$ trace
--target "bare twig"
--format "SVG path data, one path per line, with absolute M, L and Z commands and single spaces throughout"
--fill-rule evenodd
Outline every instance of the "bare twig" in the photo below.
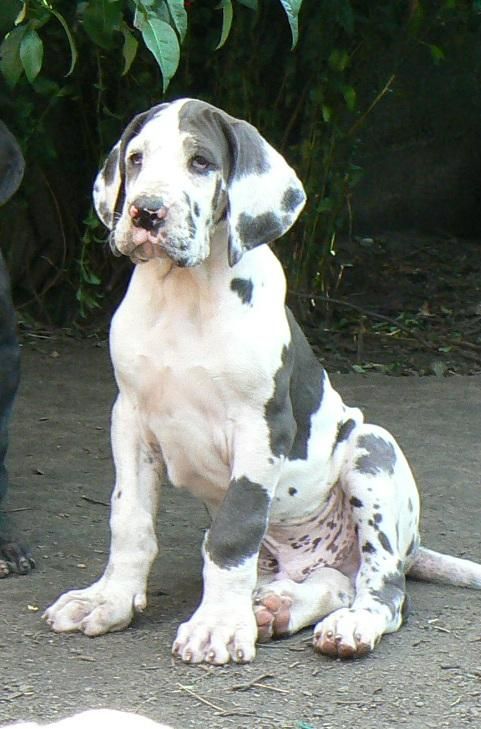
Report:
M 177 684 L 179 688 L 187 693 L 200 702 L 212 708 L 221 713 L 222 716 L 237 715 L 243 715 L 247 716 L 252 715 L 252 712 L 248 712 L 240 710 L 234 709 L 227 709 L 221 706 L 216 704 L 201 696 L 188 687 L 179 683 Z
M 231 690 L 236 691 L 244 691 L 248 690 L 253 687 L 265 689 L 273 691 L 280 693 L 289 693 L 288 689 L 283 689 L 273 686 L 268 685 L 261 683 L 266 679 L 276 678 L 271 674 L 263 674 L 244 684 L 238 684 L 231 687 Z
M 100 505 L 107 507 L 111 506 L 110 505 L 109 503 L 99 500 L 83 495 L 81 495 L 81 499 L 93 504 Z
M 178 684 L 179 688 L 187 693 L 197 700 L 206 705 L 222 713 L 225 713 L 225 708 L 218 705 L 201 696 L 188 687 L 179 683 Z

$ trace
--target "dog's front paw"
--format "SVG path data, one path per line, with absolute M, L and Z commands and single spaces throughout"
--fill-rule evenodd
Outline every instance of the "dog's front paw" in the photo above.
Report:
M 180 625 L 172 650 L 173 654 L 180 657 L 185 663 L 198 663 L 205 662 L 217 665 L 222 665 L 230 662 L 243 663 L 249 662 L 255 658 L 255 644 L 257 633 L 256 622 L 250 605 L 241 611 L 238 606 L 226 605 L 222 607 L 205 605 L 199 608 L 190 620 Z
M 382 625 L 378 615 L 365 609 L 337 609 L 317 624 L 314 629 L 313 642 L 315 650 L 334 657 L 351 658 L 363 656 L 372 651 L 382 636 L 383 632 Z
M 88 588 L 81 590 L 74 590 L 64 594 L 46 610 L 43 616 L 51 628 L 56 632 L 64 632 L 79 631 L 91 637 L 97 636 L 108 632 L 121 630 L 127 627 L 131 621 L 135 612 L 140 612 L 145 608 L 146 598 L 144 594 L 103 587 L 100 583 L 96 583 Z

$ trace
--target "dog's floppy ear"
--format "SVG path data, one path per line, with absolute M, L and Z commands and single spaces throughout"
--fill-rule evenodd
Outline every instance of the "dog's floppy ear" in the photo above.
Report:
M 111 231 L 114 226 L 114 213 L 122 184 L 119 163 L 119 155 L 121 143 L 119 141 L 111 151 L 106 159 L 102 168 L 98 174 L 95 181 L 93 191 L 93 198 L 94 204 L 97 214 L 104 225 Z
M 229 245 L 228 249 L 229 265 L 234 266 L 245 252 L 256 246 L 272 242 L 286 233 L 296 220 L 305 203 L 306 197 L 303 187 L 295 172 L 284 159 L 259 133 L 254 127 L 246 122 L 234 119 L 226 115 L 223 125 L 230 149 L 232 162 L 228 183 L 228 201 Z
M 113 229 L 116 218 L 121 212 L 125 197 L 125 156 L 127 145 L 141 130 L 145 124 L 163 108 L 169 104 L 161 104 L 135 116 L 127 126 L 120 139 L 108 155 L 101 170 L 98 174 L 94 184 L 93 195 L 94 205 L 97 213 L 102 222 L 109 230 Z

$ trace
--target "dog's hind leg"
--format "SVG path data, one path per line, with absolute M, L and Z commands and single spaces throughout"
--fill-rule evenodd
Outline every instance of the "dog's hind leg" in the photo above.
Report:
M 286 578 L 267 582 L 259 587 L 254 594 L 254 611 L 258 628 L 258 640 L 263 641 L 273 638 L 291 635 L 305 627 L 312 625 L 336 609 L 350 606 L 354 597 L 354 590 L 350 579 L 336 569 L 324 567 L 318 569 L 301 582 Z
M 393 437 L 385 430 L 373 425 L 365 424 L 354 429 L 344 445 L 345 455 L 340 481 L 351 508 L 351 516 L 357 536 L 360 564 L 355 580 L 355 597 L 351 606 L 335 611 L 317 624 L 314 630 L 314 648 L 320 652 L 345 658 L 364 655 L 374 648 L 383 634 L 396 631 L 402 623 L 406 608 L 405 576 L 411 556 L 419 541 L 418 525 L 419 499 L 414 479 L 405 458 Z

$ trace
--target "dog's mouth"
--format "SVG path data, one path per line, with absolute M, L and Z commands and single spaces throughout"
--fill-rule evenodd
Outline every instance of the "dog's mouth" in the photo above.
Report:
M 160 231 L 155 234 L 142 228 L 132 227 L 129 231 L 128 236 L 121 240 L 117 240 L 115 234 L 112 239 L 112 248 L 114 253 L 127 256 L 136 264 L 146 262 L 156 258 L 169 258 L 177 267 L 191 267 L 198 265 L 199 261 L 189 253 L 187 241 L 172 241 L 164 230 Z

